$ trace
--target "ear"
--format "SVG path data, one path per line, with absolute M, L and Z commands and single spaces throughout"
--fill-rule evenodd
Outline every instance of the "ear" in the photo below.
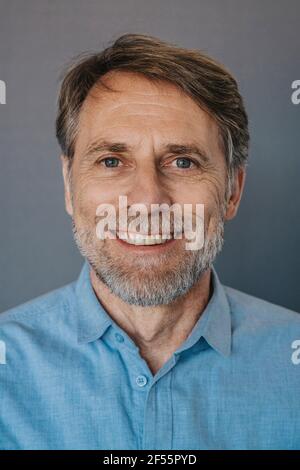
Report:
M 66 210 L 69 215 L 73 217 L 73 208 L 71 195 L 70 178 L 70 173 L 71 169 L 69 169 L 69 160 L 67 156 L 63 155 L 61 155 L 62 170 L 64 183 L 65 205 Z
M 234 218 L 237 212 L 240 202 L 244 187 L 245 183 L 246 174 L 245 167 L 240 169 L 236 170 L 232 184 L 232 191 L 229 199 L 227 203 L 227 209 L 225 215 L 225 220 L 229 220 Z

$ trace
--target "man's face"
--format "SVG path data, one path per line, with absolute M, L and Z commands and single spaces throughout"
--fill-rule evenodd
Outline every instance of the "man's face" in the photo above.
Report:
M 225 196 L 227 182 L 225 158 L 222 150 L 217 126 L 214 120 L 189 97 L 169 82 L 151 82 L 141 75 L 128 72 L 112 72 L 102 80 L 116 91 L 109 91 L 102 87 L 93 87 L 81 109 L 70 183 L 67 176 L 67 161 L 63 158 L 66 193 L 66 207 L 73 220 L 75 239 L 81 251 L 91 264 L 100 280 L 106 284 L 112 292 L 128 303 L 147 306 L 170 303 L 190 290 L 200 278 L 202 273 L 208 269 L 222 245 L 224 219 L 231 216 L 226 213 Z M 118 215 L 119 195 L 127 197 L 128 207 L 136 203 L 143 203 L 150 209 L 151 204 L 192 204 L 193 209 L 198 204 L 204 204 L 205 239 L 203 248 L 194 251 L 186 250 L 184 238 L 174 239 L 162 244 L 150 246 L 133 245 L 119 239 L 100 240 L 96 234 L 97 208 L 100 204 L 109 203 L 115 206 Z

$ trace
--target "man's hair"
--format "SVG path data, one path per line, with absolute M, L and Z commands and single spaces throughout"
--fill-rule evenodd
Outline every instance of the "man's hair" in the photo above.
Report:
M 247 161 L 249 140 L 248 119 L 236 80 L 222 65 L 199 50 L 181 48 L 163 41 L 151 36 L 136 34 L 126 34 L 121 36 L 111 45 L 99 53 L 91 53 L 78 57 L 68 67 L 63 78 L 58 99 L 58 112 L 56 122 L 56 135 L 63 153 L 71 162 L 74 155 L 76 137 L 78 132 L 79 117 L 82 105 L 92 87 L 97 84 L 106 73 L 113 71 L 126 71 L 139 73 L 151 80 L 167 81 L 175 85 L 189 96 L 204 110 L 213 117 L 218 125 L 223 150 L 226 158 L 228 175 L 230 180 L 237 169 L 245 166 Z

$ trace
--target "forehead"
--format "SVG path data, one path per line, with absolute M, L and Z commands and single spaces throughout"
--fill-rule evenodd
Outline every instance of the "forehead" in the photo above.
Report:
M 149 135 L 167 139 L 175 136 L 179 139 L 196 138 L 207 144 L 217 141 L 219 136 L 218 127 L 214 119 L 205 111 L 190 97 L 175 85 L 167 81 L 153 81 L 140 74 L 124 71 L 114 71 L 107 74 L 100 81 L 112 90 L 108 90 L 99 82 L 92 88 L 84 102 L 80 113 L 79 124 L 78 145 L 82 147 L 102 134 L 107 138 L 128 138 L 137 142 L 144 137 Z

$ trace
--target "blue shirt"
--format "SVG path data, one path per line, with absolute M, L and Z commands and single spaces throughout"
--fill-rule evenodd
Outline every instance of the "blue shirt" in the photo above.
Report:
M 77 281 L 10 310 L 0 315 L 0 449 L 153 449 L 300 449 L 300 354 L 295 341 L 300 340 L 300 315 L 291 311 L 245 294 L 221 284 L 214 268 L 212 272 L 213 295 L 188 338 L 154 376 L 133 341 L 111 318 L 96 297 L 89 278 L 89 266 L 86 261 Z

